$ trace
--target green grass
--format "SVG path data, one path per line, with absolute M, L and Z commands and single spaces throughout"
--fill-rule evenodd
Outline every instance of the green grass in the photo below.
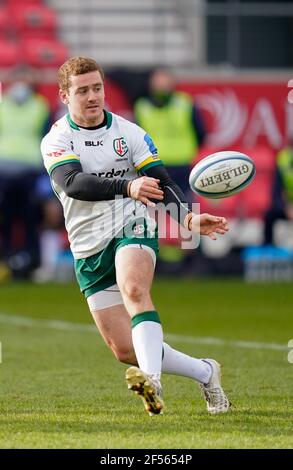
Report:
M 180 335 L 173 346 L 197 357 L 216 357 L 223 365 L 223 384 L 234 406 L 227 415 L 209 416 L 198 388 L 192 380 L 168 375 L 163 375 L 164 396 L 167 408 L 164 416 L 149 418 L 143 410 L 141 401 L 132 396 L 124 382 L 125 366 L 116 361 L 97 333 L 82 331 L 64 331 L 46 328 L 44 324 L 26 326 L 0 323 L 3 361 L 0 367 L 0 448 L 266 448 L 293 448 L 292 407 L 292 384 L 293 364 L 288 363 L 286 345 L 293 336 L 293 290 L 291 285 L 248 285 L 235 281 L 158 281 L 154 283 L 153 296 L 166 332 Z M 93 324 L 85 302 L 75 285 L 50 285 L 10 284 L 0 286 L 0 313 L 39 319 L 50 319 L 78 323 Z M 283 344 L 284 350 L 241 348 L 234 344 L 239 340 Z M 213 345 L 185 342 L 183 336 L 207 336 L 227 340 L 227 344 Z

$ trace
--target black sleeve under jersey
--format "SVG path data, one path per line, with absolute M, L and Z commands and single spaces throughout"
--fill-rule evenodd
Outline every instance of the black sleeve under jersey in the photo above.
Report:
M 127 190 L 128 181 L 124 179 L 119 179 L 100 177 L 94 174 L 86 173 L 82 171 L 81 163 L 77 162 L 71 162 L 57 167 L 51 172 L 51 179 L 59 185 L 63 189 L 67 196 L 76 199 L 86 201 L 94 201 L 115 199 L 115 195 L 121 195 L 124 197 L 128 197 Z
M 158 165 L 150 168 L 146 170 L 140 170 L 140 175 L 145 176 L 152 177 L 160 180 L 159 186 L 164 192 L 164 198 L 162 202 L 167 205 L 172 202 L 175 210 L 170 210 L 170 214 L 172 218 L 176 220 L 183 225 L 184 220 L 187 214 L 191 212 L 192 210 L 191 204 L 188 203 L 184 194 L 177 184 L 172 180 L 164 165 Z M 158 201 L 153 200 L 154 203 Z

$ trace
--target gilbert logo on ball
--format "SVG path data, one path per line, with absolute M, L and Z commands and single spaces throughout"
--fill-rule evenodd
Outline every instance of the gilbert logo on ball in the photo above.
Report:
M 248 156 L 242 153 L 234 151 L 221 151 L 208 156 L 195 165 L 190 173 L 189 182 L 191 189 L 196 193 L 207 198 L 212 198 L 216 199 L 228 197 L 241 191 L 253 180 L 256 172 L 255 166 L 253 160 Z

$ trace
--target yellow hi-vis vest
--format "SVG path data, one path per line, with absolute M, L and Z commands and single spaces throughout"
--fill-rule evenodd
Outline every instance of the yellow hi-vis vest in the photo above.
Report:
M 293 149 L 288 147 L 283 149 L 278 153 L 277 158 L 277 165 L 281 174 L 282 180 L 284 185 L 284 189 L 291 203 L 293 203 Z
M 150 135 L 158 149 L 158 155 L 165 165 L 187 165 L 191 163 L 197 151 L 198 145 L 197 139 L 194 128 L 192 124 L 192 111 L 193 103 L 191 98 L 186 94 L 179 92 L 175 92 L 168 104 L 161 107 L 156 106 L 149 100 L 145 98 L 141 98 L 136 102 L 134 110 L 137 122 Z
M 36 166 L 42 166 L 42 160 L 40 148 L 40 143 L 45 124 L 49 116 L 49 106 L 44 98 L 40 95 L 34 94 L 26 102 L 20 105 L 16 103 L 8 96 L 4 96 L 3 101 L 0 105 L 0 159 L 3 159 L 25 163 Z

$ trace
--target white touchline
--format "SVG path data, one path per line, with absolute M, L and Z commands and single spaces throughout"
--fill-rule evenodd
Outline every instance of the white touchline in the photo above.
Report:
M 91 333 L 97 333 L 97 329 L 94 325 L 90 325 L 56 320 L 49 320 L 39 319 L 23 316 L 19 316 L 12 314 L 0 313 L 0 324 L 5 324 L 5 325 L 21 327 L 25 326 L 29 328 L 41 328 L 67 331 L 71 331 Z M 195 337 L 191 336 L 166 333 L 163 338 L 167 340 L 180 343 L 193 344 L 202 344 L 219 346 L 223 346 L 252 349 L 288 351 L 288 345 L 277 343 L 271 343 L 237 340 L 228 340 L 212 337 Z

